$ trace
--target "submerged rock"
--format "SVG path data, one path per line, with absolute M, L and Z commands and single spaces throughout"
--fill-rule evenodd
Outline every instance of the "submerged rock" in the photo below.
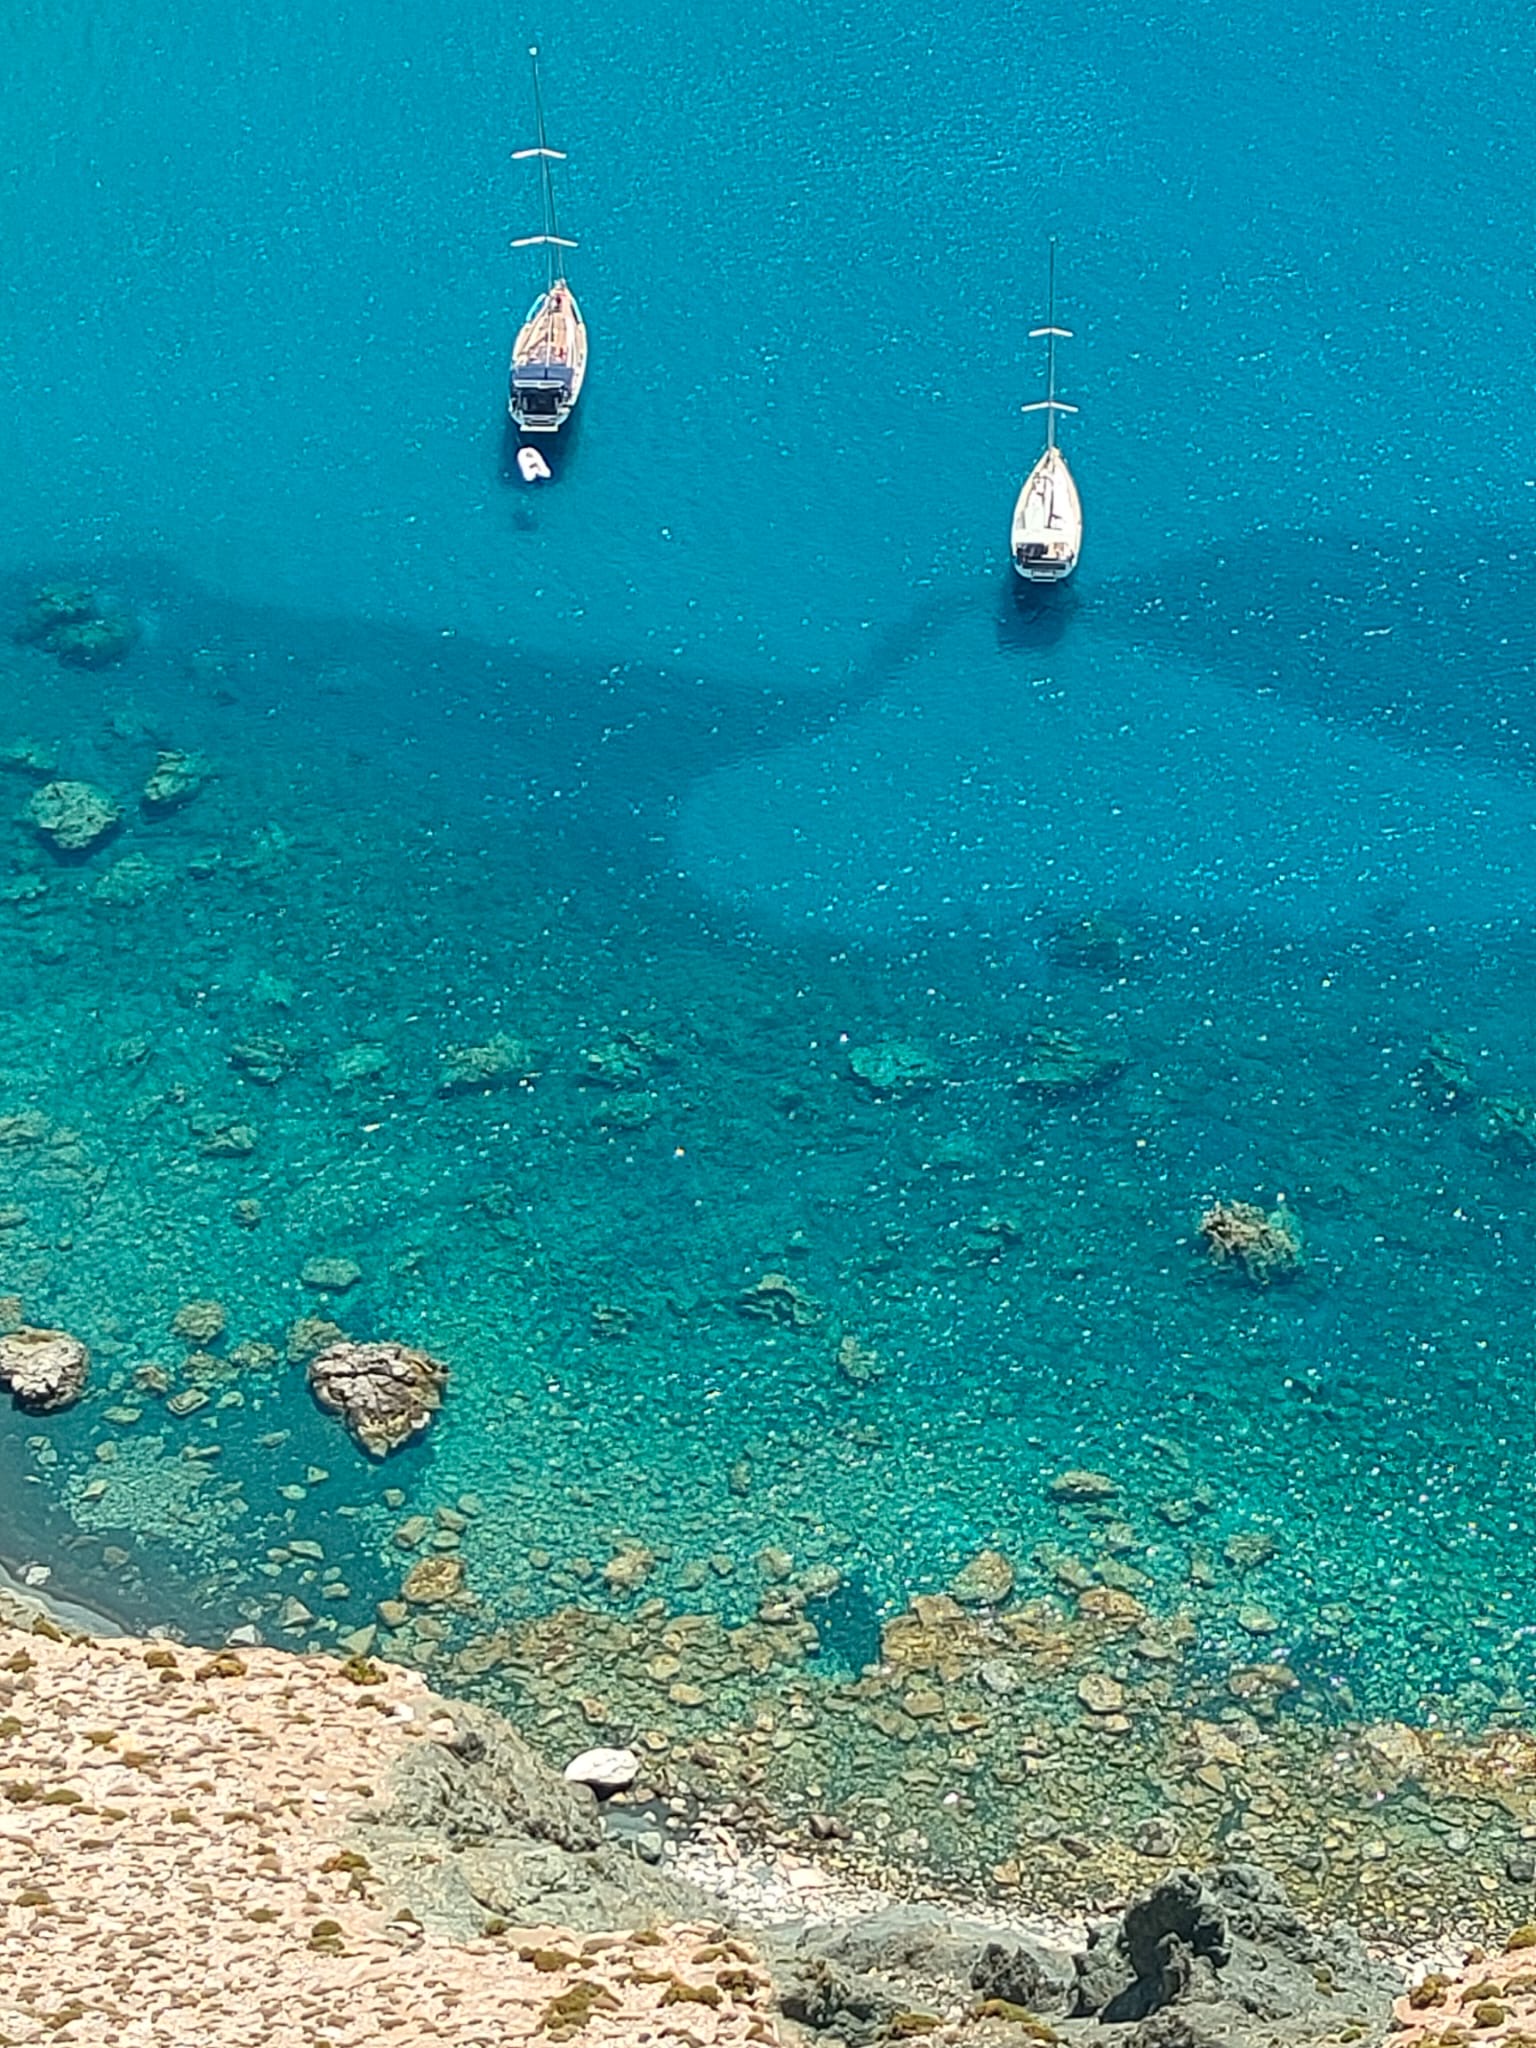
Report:
M 270 970 L 263 968 L 257 972 L 251 987 L 252 1000 L 260 1005 L 279 1010 L 290 1010 L 294 1005 L 297 993 L 295 983 L 273 974 Z
M 73 1405 L 82 1396 L 88 1375 L 89 1353 L 84 1343 L 64 1331 L 22 1326 L 0 1337 L 0 1383 L 8 1387 L 18 1407 L 37 1413 L 53 1412 Z
M 875 1095 L 896 1094 L 933 1086 L 943 1078 L 942 1070 L 934 1059 L 919 1046 L 905 1041 L 888 1040 L 852 1049 L 848 1055 L 852 1076 Z
M 1300 1266 L 1302 1250 L 1300 1228 L 1292 1212 L 1283 1206 L 1267 1213 L 1252 1203 L 1218 1201 L 1211 1204 L 1200 1219 L 1199 1229 L 1216 1263 L 1235 1263 L 1260 1286 L 1292 1273 Z
M 411 1566 L 400 1586 L 400 1598 L 409 1604 L 424 1606 L 440 1605 L 456 1598 L 463 1590 L 465 1569 L 462 1559 L 456 1555 L 433 1554 L 423 1558 Z
M 48 887 L 47 879 L 31 867 L 25 867 L 19 872 L 0 878 L 0 903 L 23 905 L 36 902 L 47 893 Z
M 1074 1503 L 1099 1503 L 1117 1498 L 1121 1491 L 1120 1485 L 1108 1475 L 1090 1469 L 1074 1468 L 1056 1475 L 1048 1482 L 1046 1490 L 1050 1497 L 1058 1501 Z
M 344 1341 L 327 1346 L 308 1361 L 308 1382 L 320 1406 L 342 1417 L 357 1442 L 371 1455 L 382 1458 L 425 1430 L 441 1403 L 448 1376 L 448 1367 L 425 1352 L 397 1342 L 356 1343 Z
M 1536 1099 L 1525 1095 L 1507 1094 L 1486 1097 L 1483 1106 L 1482 1129 L 1487 1140 L 1508 1157 L 1526 1162 L 1536 1157 Z
M 132 853 L 117 861 L 100 876 L 92 891 L 93 901 L 111 908 L 135 908 L 140 906 L 160 887 L 170 879 L 168 872 L 139 853 Z
M 207 784 L 212 772 L 208 763 L 198 756 L 177 751 L 162 751 L 141 793 L 141 805 L 150 814 L 164 814 L 190 803 Z
M 192 1126 L 193 1133 L 199 1140 L 200 1156 L 211 1158 L 241 1158 L 250 1156 L 256 1148 L 258 1137 L 255 1127 L 245 1122 L 216 1123 L 210 1120 L 195 1120 Z
M 139 636 L 137 625 L 129 615 L 102 609 L 95 592 L 81 584 L 59 583 L 38 589 L 14 637 L 20 642 L 44 645 L 66 665 L 100 667 L 120 659 L 129 652 Z
M 305 1261 L 300 1273 L 301 1283 L 306 1287 L 319 1292 L 345 1292 L 357 1285 L 363 1278 L 361 1267 L 351 1258 L 332 1256 L 318 1256 Z
M 64 665 L 94 668 L 105 667 L 123 659 L 136 643 L 138 632 L 134 621 L 125 614 L 110 614 L 68 623 L 59 627 L 48 636 L 46 643 Z
M 307 1316 L 299 1318 L 289 1326 L 286 1337 L 286 1357 L 290 1364 L 305 1363 L 329 1347 L 347 1341 L 345 1333 L 337 1323 L 327 1318 Z
M 171 1324 L 172 1334 L 189 1344 L 203 1346 L 216 1342 L 224 1333 L 227 1325 L 227 1316 L 223 1304 L 214 1299 L 200 1298 L 186 1302 L 178 1310 Z
M 582 1079 L 591 1085 L 614 1089 L 644 1086 L 656 1064 L 670 1064 L 671 1056 L 667 1047 L 651 1032 L 621 1030 L 584 1049 Z
M 121 821 L 121 811 L 111 798 L 89 784 L 71 780 L 58 780 L 46 784 L 33 795 L 26 808 L 26 816 L 36 832 L 60 855 L 85 853 L 109 836 Z
M 850 1333 L 841 1337 L 835 1357 L 836 1369 L 842 1378 L 854 1386 L 863 1386 L 883 1378 L 884 1372 L 878 1351 L 871 1347 L 861 1344 L 857 1337 Z
M 438 1093 L 447 1096 L 514 1085 L 535 1078 L 536 1067 L 531 1049 L 524 1043 L 505 1034 L 498 1034 L 484 1044 L 445 1048 L 441 1056 Z
M 36 780 L 46 781 L 56 777 L 58 770 L 56 750 L 49 744 L 31 737 L 24 737 L 0 747 L 0 767 Z
M 1015 1087 L 1040 1095 L 1051 1096 L 1087 1092 L 1123 1074 L 1126 1062 L 1074 1033 L 1054 1027 L 1041 1027 L 1030 1032 L 1026 1040 L 1023 1060 L 1015 1078 Z
M 737 1311 L 745 1317 L 793 1329 L 807 1329 L 820 1321 L 821 1309 L 785 1273 L 774 1271 L 766 1273 L 737 1297 Z
M 96 594 L 86 586 L 70 583 L 58 583 L 40 587 L 36 592 L 14 636 L 19 643 L 49 643 L 53 635 L 65 626 L 86 621 L 96 614 Z
M 239 1039 L 230 1047 L 229 1064 L 246 1079 L 258 1085 L 274 1086 L 297 1066 L 297 1055 L 286 1042 L 269 1033 L 255 1033 Z
M 1445 1033 L 1433 1033 L 1429 1039 L 1424 1056 L 1413 1078 L 1444 1107 L 1454 1108 L 1475 1100 L 1480 1092 L 1469 1054 L 1461 1044 Z
M 45 1144 L 51 1137 L 54 1127 L 50 1119 L 41 1111 L 31 1109 L 0 1114 L 0 1149 L 17 1149 Z
M 339 1091 L 365 1081 L 377 1079 L 386 1071 L 389 1063 L 388 1054 L 383 1046 L 370 1042 L 359 1042 L 338 1049 L 326 1059 L 323 1070 L 326 1081 L 333 1090 Z
M 1048 948 L 1051 959 L 1058 964 L 1083 970 L 1104 973 L 1117 973 L 1124 963 L 1131 942 L 1129 930 L 1105 913 L 1095 912 L 1082 917 L 1062 921 L 1051 932 Z
M 989 1549 L 976 1554 L 951 1580 L 948 1591 L 951 1598 L 965 1606 L 993 1606 L 1005 1602 L 1013 1590 L 1015 1577 L 1013 1567 L 1007 1558 L 997 1550 Z

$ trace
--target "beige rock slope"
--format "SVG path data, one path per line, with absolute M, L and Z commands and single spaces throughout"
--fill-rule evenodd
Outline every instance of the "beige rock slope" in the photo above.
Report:
M 745 1944 L 704 1923 L 597 1935 L 503 1928 L 492 1918 L 474 1939 L 451 1940 L 402 1910 L 367 1856 L 368 1826 L 390 1810 L 390 1785 L 435 1774 L 463 1733 L 415 1673 L 256 1650 L 213 1654 L 134 1639 L 71 1640 L 45 1620 L 41 1632 L 0 1625 L 0 2042 L 241 2048 L 362 2048 L 362 2044 L 492 2044 L 570 2040 L 704 2047 L 774 2039 L 766 1976 Z M 452 1854 L 428 1838 L 420 1849 L 428 1894 Z M 401 1842 L 392 1837 L 389 1858 L 398 1882 Z

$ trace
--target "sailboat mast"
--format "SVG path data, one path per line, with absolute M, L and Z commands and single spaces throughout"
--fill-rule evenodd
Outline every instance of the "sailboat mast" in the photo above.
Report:
M 1055 295 L 1056 237 L 1051 236 L 1049 245 L 1047 337 L 1048 341 L 1047 447 L 1054 450 L 1056 443 L 1056 405 L 1055 390 L 1056 336 L 1054 303 Z
M 545 240 L 547 249 L 547 288 L 552 289 L 556 281 L 557 270 L 556 253 L 556 224 L 550 151 L 548 147 L 539 71 L 537 46 L 531 46 L 529 50 L 536 118 L 537 145 L 539 159 Z
M 514 162 L 536 157 L 539 163 L 543 226 L 542 234 L 515 238 L 510 245 L 513 249 L 543 244 L 547 252 L 547 290 L 553 290 L 560 273 L 558 250 L 577 246 L 574 242 L 558 235 L 551 162 L 564 160 L 563 153 L 548 146 L 538 64 L 538 47 L 529 48 L 538 140 L 534 147 L 511 152 Z
M 1046 325 L 1030 330 L 1030 338 L 1046 338 L 1048 342 L 1048 392 L 1045 400 L 1032 403 L 1021 408 L 1024 412 L 1044 411 L 1047 416 L 1047 452 L 1055 451 L 1056 443 L 1056 415 L 1060 412 L 1076 412 L 1076 408 L 1056 399 L 1056 339 L 1071 338 L 1071 331 L 1056 325 L 1055 301 L 1056 238 L 1052 237 L 1049 243 L 1048 317 Z

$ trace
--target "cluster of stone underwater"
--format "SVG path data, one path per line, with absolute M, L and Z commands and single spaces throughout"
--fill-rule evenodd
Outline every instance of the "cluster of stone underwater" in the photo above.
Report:
M 393 1340 L 352 1342 L 337 1332 L 309 1355 L 307 1371 L 310 1388 L 321 1408 L 341 1418 L 363 1450 L 380 1459 L 423 1432 L 440 1406 L 449 1373 L 445 1364 L 424 1351 Z M 21 1320 L 19 1297 L 0 1297 L 0 1388 L 9 1388 L 19 1408 L 42 1415 L 73 1405 L 86 1391 L 90 1359 L 86 1343 L 65 1331 L 29 1325 Z M 173 1332 L 189 1342 L 216 1342 L 225 1327 L 221 1304 L 201 1301 L 185 1304 L 174 1321 Z
M 94 668 L 107 667 L 123 659 L 140 639 L 137 622 L 127 610 L 101 597 L 89 586 L 60 582 L 37 589 L 14 636 L 18 643 L 40 645 L 55 655 L 63 666 Z
M 1064 1558 L 1050 1568 L 1068 1610 L 1064 1617 L 1053 1607 L 1031 1616 L 1024 1601 L 1015 1604 L 1013 1628 L 999 1623 L 973 1629 L 978 1641 L 973 1659 L 954 1615 L 933 1604 L 890 1631 L 892 1673 L 856 1703 L 861 1740 L 885 1742 L 908 1769 L 946 1771 L 945 1785 L 957 1783 L 950 1756 L 967 1746 L 980 1752 L 983 1778 L 993 1766 L 976 1718 L 994 1715 L 993 1743 L 1003 1749 L 1005 1720 L 1016 1713 L 1024 1725 L 1021 1740 L 1036 1741 L 1034 1702 L 1044 1697 L 1053 1659 L 1062 1658 L 1065 1712 L 1081 1712 L 1084 1743 L 1135 1745 L 1158 1715 L 1157 1675 L 1196 1653 L 1181 1616 L 1148 1614 L 1137 1591 L 1096 1583 L 1102 1575 Z M 1222 1670 L 1210 1686 L 1217 1697 L 1209 1712 L 1182 1719 L 1177 1739 L 1189 1749 L 1189 1769 L 1176 1775 L 1182 1793 L 1187 1779 L 1219 1803 L 1222 1781 L 1235 1787 L 1254 1758 L 1249 1714 L 1267 1726 L 1275 1699 L 1293 1700 L 1306 1679 L 1292 1671 L 1278 1648 L 1289 1640 L 1276 1614 L 1251 1597 L 1242 1602 L 1236 1626 L 1253 1639 L 1254 1651 Z M 435 1653 L 441 1670 L 463 1655 L 466 1672 L 495 1651 L 489 1615 L 472 1607 L 477 1594 L 489 1602 L 497 1585 L 483 1547 L 468 1546 L 468 1562 L 434 1557 L 410 1560 L 398 1600 L 378 1615 L 382 1628 L 402 1619 L 410 1623 L 409 1641 L 423 1658 Z M 673 1738 L 685 1744 L 693 1724 L 713 1723 L 720 1674 L 695 1647 L 711 1638 L 686 1615 L 662 1613 L 641 1624 L 644 1664 L 664 1667 L 675 1652 L 664 1636 L 684 1637 L 683 1666 L 648 1688 Z M 760 1655 L 776 1661 L 776 1677 L 808 1672 L 804 1604 L 796 1608 L 793 1593 L 817 1594 L 812 1565 L 799 1566 L 793 1584 L 775 1581 L 741 1655 L 741 1666 L 754 1673 Z M 1120 1066 L 1109 1054 L 1051 1033 L 1035 1033 L 1020 1067 L 1017 1084 L 1050 1095 L 1112 1081 Z M 526 1068 L 527 1050 L 504 1036 L 482 1046 L 450 1047 L 440 1054 L 439 1089 L 444 1095 L 473 1095 L 490 1086 L 514 1086 Z M 624 1606 L 625 1628 L 658 1583 L 676 1600 L 679 1577 L 649 1558 L 642 1544 L 625 1542 L 606 1563 L 598 1549 L 588 1575 Z M 791 1278 L 771 1271 L 743 1291 L 738 1312 L 775 1329 L 803 1330 L 830 1319 Z M 301 1056 L 276 1033 L 243 1033 L 229 1057 L 255 1088 L 270 1088 Z M 850 1066 L 872 1092 L 922 1083 L 921 1056 L 888 1043 L 850 1053 Z M 620 1100 L 654 1056 L 627 1035 L 588 1055 L 593 1085 Z M 848 1335 L 837 1345 L 838 1373 L 855 1385 L 878 1375 L 880 1362 L 869 1346 Z M 977 1560 L 959 1582 L 958 1598 L 1005 1599 L 995 1552 L 991 1562 Z M 243 1156 L 254 1142 L 244 1118 L 211 1131 L 202 1141 L 207 1157 Z M 349 1049 L 326 1066 L 327 1079 L 337 1086 L 383 1053 L 363 1045 Z M 969 1663 L 961 1679 L 919 1659 L 940 1638 Z M 202 1386 L 188 1385 L 169 1395 L 165 1408 L 177 1421 L 211 1399 Z M 629 1703 L 604 1691 L 606 1681 L 597 1676 L 580 1688 L 583 1699 L 626 1715 Z M 616 1638 L 597 1619 L 588 1623 L 593 1654 L 585 1668 L 601 1673 L 603 1650 Z M 316 1621 L 297 1601 L 272 1616 L 282 1630 Z M 814 1699 L 810 1707 L 786 1706 L 763 1744 L 799 1725 L 790 1714 L 816 1712 Z M 1106 1562 L 1130 1571 L 1137 1561 L 1133 1552 L 1121 1553 L 1106 1521 Z M 315 1560 L 313 1543 L 294 1547 L 293 1564 L 307 1571 Z M 1165 1504 L 1189 1516 L 1205 1511 L 1201 1502 L 1193 1499 Z M 616 1305 L 596 1311 L 613 1328 L 625 1311 Z M 400 1411 L 407 1417 L 425 1412 L 422 1401 L 411 1400 Z M 1163 1801 L 1149 1815 L 1148 1826 L 1162 1825 Z M 447 1524 L 426 1541 L 444 1540 L 456 1532 Z M 1265 1243 L 1256 1223 L 1249 1242 L 1256 1250 Z M 460 1633 L 435 1640 L 427 1625 Z M 241 1224 L 256 1204 L 236 1204 Z M 1231 1720 L 1223 1686 L 1242 1719 Z M 943 1738 L 952 1737 L 949 1755 L 938 1755 Z M 103 1485 L 104 1465 L 86 1485 Z M 1078 1832 L 1078 1815 L 1072 1815 L 1064 1831 Z M 1019 1690 L 1033 1696 L 1028 1709 L 1018 1697 Z M 1011 1709 L 1004 1689 L 1016 1685 Z M 744 1710 L 742 1719 L 750 1729 L 755 1717 Z M 719 1569 L 700 1560 L 699 1573 Z

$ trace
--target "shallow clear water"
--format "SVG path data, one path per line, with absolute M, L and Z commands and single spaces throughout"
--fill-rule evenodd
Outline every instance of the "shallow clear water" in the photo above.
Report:
M 120 667 L 65 672 L 37 647 L 7 655 L 0 727 L 128 804 L 113 847 L 61 865 L 21 821 L 28 777 L 5 772 L 0 1115 L 40 1109 L 50 1131 L 0 1150 L 0 1290 L 92 1343 L 96 1393 L 66 1417 L 3 1422 L 0 1547 L 133 1614 L 329 1642 L 365 1625 L 401 1575 L 400 1516 L 475 1498 L 462 1544 L 482 1635 L 578 1599 L 626 1614 L 645 1596 L 743 1619 L 774 1585 L 764 1546 L 843 1575 L 811 1672 L 855 1670 L 904 1601 L 994 1545 L 1043 1593 L 1063 1548 L 1196 1624 L 1169 1711 L 1254 1657 L 1289 1662 L 1298 1717 L 1517 1718 L 1536 1675 L 1530 1406 L 1533 1149 L 1508 1101 L 1536 1088 L 1530 569 L 1536 460 L 1526 423 L 1530 145 L 1516 111 L 1533 32 L 1515 10 L 1163 16 L 772 7 L 744 25 L 609 5 L 572 29 L 453 0 L 407 22 L 300 4 L 189 23 L 169 8 L 53 5 L 0 26 L 7 150 L 0 544 L 13 622 L 39 581 L 78 576 L 144 626 Z M 525 125 L 524 42 L 540 35 L 595 368 L 556 486 L 534 496 L 507 481 L 499 418 L 506 342 L 533 284 L 503 245 L 533 201 L 505 156 Z M 1024 420 L 1047 232 L 1061 236 L 1070 450 L 1089 511 L 1083 570 L 1044 607 L 1016 601 L 1002 539 L 1036 428 Z M 309 1402 L 285 1332 L 306 1313 L 430 1345 L 454 1376 L 430 1438 L 376 1469 Z M 1210 1197 L 1289 1205 L 1306 1235 L 1302 1273 L 1263 1288 L 1205 1258 L 1195 1224 Z M 132 1386 L 146 1360 L 182 1384 L 172 1317 L 200 1297 L 278 1361 L 193 1365 L 209 1404 L 180 1419 Z M 507 1032 L 535 1050 L 533 1085 L 445 1098 L 441 1054 Z M 1060 1027 L 1122 1064 L 1078 1093 L 1019 1088 L 1031 1031 Z M 207 753 L 217 779 L 172 818 L 145 819 L 132 800 L 163 746 Z M 1111 1475 L 1128 1537 L 1044 1492 L 1069 1465 Z M 922 1055 L 922 1085 L 872 1091 L 854 1059 L 896 1041 Z M 1117 958 L 1074 964 L 1052 934 L 1096 914 L 1124 927 Z M 1476 1090 L 1451 1103 L 1423 1062 L 1442 1032 L 1466 1053 Z M 102 905 L 100 875 L 130 853 L 155 865 L 142 903 Z M 801 1293 L 798 1329 L 753 1316 L 750 1289 L 779 1272 Z M 362 1279 L 338 1298 L 299 1280 L 311 1256 L 355 1259 Z M 254 1032 L 288 1048 L 272 1086 L 229 1060 Z M 338 1085 L 329 1063 L 358 1043 L 383 1049 L 373 1077 Z M 1243 1571 L 1222 1550 L 1243 1532 L 1273 1537 L 1275 1557 Z M 607 1559 L 646 1549 L 643 1589 L 603 1584 Z M 623 1033 L 636 1071 L 600 1086 L 592 1062 Z M 208 1133 L 244 1121 L 254 1150 L 210 1158 Z

